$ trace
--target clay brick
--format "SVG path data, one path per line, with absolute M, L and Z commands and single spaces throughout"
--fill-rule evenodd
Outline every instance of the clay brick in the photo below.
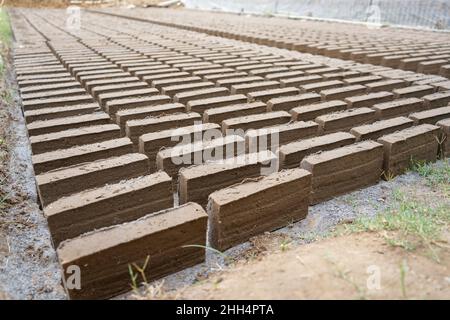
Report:
M 309 84 L 314 83 L 320 82 L 324 80 L 324 78 L 318 75 L 310 75 L 308 76 L 304 76 L 296 77 L 285 79 L 281 79 L 280 82 L 280 86 L 283 87 L 287 87 L 292 86 L 297 87 Z
M 66 117 L 81 115 L 90 114 L 100 111 L 99 105 L 95 103 L 88 104 L 76 105 L 71 106 L 61 107 L 56 107 L 44 108 L 35 110 L 25 111 L 24 114 L 26 122 L 29 123 L 36 121 L 50 120 L 52 119 Z
M 448 119 L 440 120 L 436 125 L 440 127 L 441 131 L 440 140 L 440 148 L 441 148 L 440 152 L 440 156 L 443 157 L 449 157 L 450 155 L 450 118 L 446 118 Z
M 98 99 L 100 95 L 111 93 L 120 92 L 131 90 L 148 89 L 149 85 L 145 82 L 140 81 L 138 82 L 131 82 L 115 84 L 111 84 L 98 86 L 93 86 L 90 92 L 94 97 L 94 98 Z
M 43 108 L 68 106 L 94 102 L 90 95 L 84 94 L 86 95 L 80 95 L 64 97 L 47 98 L 43 98 L 30 100 L 22 101 L 24 111 L 35 110 Z
M 390 80 L 385 80 L 373 82 L 365 84 L 366 88 L 367 86 L 367 91 L 370 93 L 382 91 L 391 91 L 398 88 L 402 88 L 406 86 L 407 86 L 407 82 L 404 81 L 400 79 L 388 79 Z
M 81 290 L 69 290 L 68 294 L 71 299 L 105 299 L 130 290 L 130 282 L 129 265 L 135 264 L 142 267 L 148 259 L 148 264 L 145 270 L 146 278 L 151 281 L 205 261 L 205 252 L 203 248 L 189 247 L 184 246 L 193 244 L 206 245 L 207 214 L 200 206 L 194 203 L 189 203 L 182 206 L 149 214 L 137 220 L 101 229 L 61 243 L 57 250 L 59 261 L 63 269 L 64 276 L 71 273 L 66 271 L 69 266 L 76 265 L 81 268 Z
M 66 76 L 68 77 L 52 78 L 44 78 L 32 80 L 23 80 L 17 81 L 21 89 L 24 88 L 39 86 L 43 85 L 47 86 L 48 85 L 49 86 L 53 84 L 71 83 L 76 80 L 70 76 Z
M 245 143 L 243 138 L 237 135 L 229 135 L 224 137 L 218 137 L 210 141 L 202 141 L 190 144 L 178 145 L 171 148 L 166 148 L 158 152 L 156 159 L 156 165 L 158 170 L 163 170 L 175 181 L 177 180 L 179 170 L 184 167 L 188 167 L 192 165 L 205 163 L 208 161 L 217 161 L 237 156 L 244 153 Z
M 111 184 L 94 189 L 86 190 L 57 200 L 43 209 L 55 247 L 65 240 L 74 238 L 93 230 L 139 219 L 147 214 L 170 208 L 173 204 L 173 197 L 170 188 L 171 178 L 164 172 L 158 172 L 153 174 Z
M 77 89 L 81 88 L 81 87 L 80 83 L 73 81 L 69 81 L 71 82 L 65 82 L 50 84 L 44 84 L 24 87 L 20 86 L 20 92 L 22 96 L 22 97 L 26 94 L 33 94 L 38 93 L 47 92 L 51 90 L 72 89 Z
M 349 97 L 344 99 L 348 106 L 348 108 L 349 108 L 372 107 L 374 104 L 386 102 L 393 100 L 394 96 L 393 94 L 389 92 L 382 91 L 380 92 L 370 93 L 368 94 L 356 96 Z
M 247 95 L 249 99 L 249 101 L 253 101 L 257 100 L 261 101 L 266 102 L 271 99 L 273 99 L 278 97 L 282 97 L 295 95 L 299 93 L 299 89 L 298 89 L 294 87 L 284 87 L 286 88 L 281 88 L 273 89 L 258 91 L 249 92 Z
M 235 85 L 234 84 L 231 88 L 231 93 L 234 94 L 246 94 L 253 91 L 258 91 L 272 89 L 278 88 L 280 84 L 276 81 L 259 81 L 255 82 Z
M 197 83 L 202 81 L 201 77 L 195 76 L 191 76 L 189 77 L 174 77 L 162 79 L 154 80 L 151 83 L 152 87 L 154 87 L 160 90 L 164 87 L 170 86 L 173 85 L 180 85 L 184 84 Z
M 371 124 L 355 127 L 350 130 L 350 133 L 354 135 L 357 141 L 366 140 L 375 140 L 380 137 L 391 133 L 411 127 L 414 123 L 412 120 L 405 117 L 398 117 L 389 119 L 378 121 Z
M 248 241 L 251 237 L 281 228 L 293 222 L 304 219 L 308 213 L 309 195 L 311 187 L 311 175 L 308 171 L 301 169 L 293 169 L 272 174 L 257 181 L 252 181 L 216 191 L 210 195 L 208 208 L 209 224 L 209 241 L 212 247 L 222 251 L 241 243 Z
M 99 113 L 95 113 L 84 115 L 69 117 L 60 118 L 48 120 L 39 121 L 35 121 L 27 125 L 27 128 L 29 136 L 39 135 L 71 129 L 94 125 L 110 124 L 110 118 L 106 113 L 100 112 Z
M 67 130 L 35 136 L 29 138 L 33 155 L 37 154 L 71 147 L 74 146 L 103 141 L 112 139 L 119 138 L 120 134 L 120 129 L 117 125 L 111 124 L 107 124 Z
M 377 118 L 382 119 L 386 119 L 395 117 L 400 116 L 407 116 L 411 113 L 417 111 L 423 110 L 424 106 L 423 104 L 423 100 L 416 98 L 406 98 L 402 99 L 399 99 L 389 102 L 377 104 L 373 105 L 372 109 L 376 111 Z
M 430 109 L 431 108 L 436 108 L 446 106 L 450 101 L 450 91 L 442 91 L 440 92 L 439 92 L 424 96 L 421 98 L 424 100 L 424 104 L 426 108 Z
M 288 111 L 293 108 L 309 104 L 316 102 L 320 102 L 321 96 L 315 93 L 306 93 L 302 94 L 284 97 L 274 98 L 270 99 L 267 103 L 267 111 Z
M 203 89 L 212 88 L 215 86 L 213 82 L 197 82 L 199 83 L 194 83 L 182 85 L 177 85 L 169 86 L 162 88 L 161 92 L 166 95 L 173 96 L 174 96 L 179 93 L 187 92 L 188 91 L 199 90 Z
M 347 97 L 353 96 L 362 95 L 366 93 L 366 87 L 361 85 L 354 85 L 350 86 L 346 86 L 335 88 L 324 90 L 323 89 L 320 93 L 322 97 L 322 100 L 330 100 L 343 99 Z
M 280 164 L 280 168 L 282 169 L 299 167 L 300 163 L 304 157 L 317 152 L 335 149 L 355 142 L 355 138 L 352 134 L 345 132 L 338 132 L 329 134 L 296 141 L 281 146 L 278 153 Z
M 262 168 L 269 167 L 271 162 L 276 161 L 275 155 L 269 151 L 265 151 L 257 154 L 245 155 L 227 159 L 220 162 L 212 162 L 186 168 L 182 168 L 179 172 L 179 198 L 181 204 L 193 201 L 205 208 L 207 204 L 209 194 L 215 191 L 241 182 L 247 178 L 254 178 L 262 175 Z
M 383 159 L 383 146 L 379 143 L 370 140 L 349 145 L 317 154 L 310 155 L 303 159 L 300 166 L 312 173 L 312 189 L 310 203 L 315 204 L 343 194 L 363 188 L 374 184 L 378 182 L 382 173 Z
M 149 157 L 151 170 L 156 170 L 156 156 L 160 149 L 165 148 L 169 148 L 181 144 L 185 144 L 194 142 L 196 137 L 202 139 L 204 134 L 209 131 L 220 131 L 220 125 L 209 123 L 202 123 L 204 124 L 187 126 L 176 129 L 169 129 L 145 134 L 139 137 L 139 152 L 146 154 Z
M 395 96 L 396 99 L 401 98 L 409 98 L 413 97 L 420 98 L 426 95 L 432 94 L 434 92 L 434 88 L 432 86 L 428 85 L 412 85 L 414 86 L 403 87 L 405 88 L 394 89 L 393 92 Z
M 354 109 L 350 109 L 343 111 L 333 113 L 319 116 L 314 120 L 319 124 L 321 133 L 330 133 L 338 131 L 348 131 L 356 125 L 361 125 L 365 124 L 370 123 L 376 120 L 376 116 L 375 111 L 369 108 L 363 108 Z
M 238 104 L 247 102 L 247 96 L 239 94 L 237 95 L 222 96 L 195 100 L 190 100 L 187 104 L 187 110 L 190 111 L 201 113 L 208 109 L 221 107 L 229 105 Z
M 265 77 L 268 80 L 274 80 L 278 81 L 286 79 L 295 78 L 304 75 L 304 72 L 300 71 L 287 71 L 283 72 L 279 72 L 267 74 Z
M 111 157 L 124 155 L 124 154 L 132 152 L 132 142 L 127 138 L 122 138 L 118 139 L 102 141 L 97 143 L 89 144 L 63 149 L 37 154 L 32 156 L 32 160 L 35 174 L 39 174 L 64 167 L 75 165 L 85 162 L 94 161 Z
M 215 107 L 211 109 L 207 109 L 203 114 L 203 123 L 211 122 L 220 124 L 224 120 L 241 116 L 246 116 L 255 114 L 264 113 L 267 107 L 265 103 L 257 101 L 256 102 L 236 104 L 229 105 L 221 107 Z
M 344 83 L 342 81 L 338 80 L 331 80 L 329 81 L 325 81 L 317 82 L 301 85 L 300 88 L 301 92 L 320 92 L 324 90 L 327 90 L 335 88 L 342 87 Z
M 293 120 L 298 121 L 302 120 L 304 121 L 313 120 L 319 116 L 340 111 L 347 109 L 347 105 L 345 102 L 338 100 L 332 100 L 332 101 L 317 103 L 309 104 L 301 106 L 294 108 L 290 111 Z
M 170 101 L 170 97 L 165 95 L 152 95 L 154 96 L 140 97 L 136 97 L 116 99 L 108 101 L 105 108 L 108 113 L 113 121 L 116 121 L 116 116 L 117 112 L 121 110 L 132 109 L 140 107 L 147 107 L 152 106 L 169 103 Z
M 108 93 L 105 93 L 99 94 L 97 98 L 99 102 L 102 107 L 106 108 L 109 101 L 113 100 L 137 97 L 135 98 L 146 97 L 153 95 L 158 95 L 159 93 L 158 89 L 152 88 L 144 88 L 146 89 L 141 89 L 121 91 L 116 91 Z
M 245 131 L 249 129 L 255 129 L 277 125 L 289 122 L 291 118 L 288 112 L 282 111 L 276 111 L 274 112 L 269 112 L 265 113 L 239 117 L 227 119 L 222 122 L 222 132 L 225 134 L 228 130 L 232 130 L 241 129 Z
M 118 181 L 144 175 L 149 172 L 148 159 L 145 155 L 138 153 L 132 153 L 116 157 L 94 161 L 96 162 L 85 163 L 37 175 L 36 178 L 41 203 L 45 206 L 59 198 L 91 188 L 99 187 L 108 183 L 118 182 Z
M 210 88 L 190 91 L 177 93 L 174 97 L 174 101 L 179 103 L 188 104 L 188 102 L 193 100 L 208 99 L 216 97 L 220 97 L 229 94 L 229 90 L 227 88 L 221 87 L 216 87 L 214 88 Z
M 119 84 L 132 83 L 139 82 L 139 78 L 135 77 L 123 77 L 119 78 L 110 79 L 98 80 L 94 80 L 85 82 L 84 86 L 88 92 L 92 94 L 92 88 L 99 86 L 112 85 Z
M 265 79 L 259 76 L 243 76 L 245 77 L 228 78 L 224 79 L 220 79 L 216 81 L 217 85 L 220 86 L 226 87 L 230 90 L 232 86 L 243 84 L 248 84 L 254 82 L 260 82 Z
M 377 141 L 384 146 L 384 162 L 383 166 L 385 175 L 386 178 L 400 174 L 409 169 L 413 161 L 435 161 L 438 153 L 438 145 L 439 127 L 428 124 L 421 124 L 423 125 L 416 126 L 381 137 Z
M 131 120 L 143 119 L 148 117 L 152 117 L 165 115 L 169 114 L 185 112 L 185 107 L 183 104 L 175 103 L 168 103 L 166 104 L 158 104 L 150 106 L 139 107 L 130 109 L 120 110 L 116 113 L 116 122 L 121 128 L 122 134 L 125 134 L 125 127 L 126 121 Z
M 245 134 L 246 146 L 246 152 L 254 152 L 266 150 L 271 150 L 273 151 L 281 145 L 283 145 L 299 139 L 310 137 L 318 134 L 318 124 L 312 121 L 300 121 L 296 122 L 284 124 L 254 130 L 250 130 Z M 273 141 L 272 139 L 277 139 Z
M 353 77 L 349 79 L 344 79 L 343 82 L 349 85 L 357 85 L 355 84 L 364 85 L 370 83 L 377 82 L 382 80 L 384 79 L 380 76 L 372 75 L 367 75 L 369 76 Z
M 410 119 L 414 120 L 415 124 L 422 124 L 426 123 L 435 125 L 438 121 L 450 117 L 450 106 L 446 107 L 436 108 L 424 111 L 413 113 L 409 115 Z
M 144 119 L 134 120 L 127 121 L 125 129 L 127 136 L 134 142 L 132 143 L 137 143 L 139 138 L 142 134 L 159 131 L 192 125 L 193 125 L 195 121 L 201 121 L 201 115 L 197 113 L 192 112 L 190 113 L 182 113 Z
M 233 72 L 231 73 L 219 74 L 205 75 L 204 78 L 205 80 L 210 81 L 217 81 L 222 79 L 226 79 L 244 77 L 248 75 L 248 74 L 244 72 Z

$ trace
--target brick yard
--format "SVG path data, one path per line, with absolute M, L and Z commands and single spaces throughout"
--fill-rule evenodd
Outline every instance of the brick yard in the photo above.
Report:
M 130 291 L 130 265 L 145 266 L 145 281 L 156 280 L 202 263 L 209 249 L 224 251 L 256 237 L 306 219 L 311 208 L 333 198 L 388 181 L 408 171 L 415 163 L 434 162 L 449 155 L 450 113 L 450 33 L 394 28 L 371 29 L 363 25 L 244 16 L 188 10 L 154 9 L 82 9 L 79 28 L 67 28 L 65 10 L 8 8 L 14 39 L 11 54 L 29 141 L 39 203 L 46 221 L 64 281 L 70 281 L 71 267 L 79 266 L 81 274 L 81 289 L 66 287 L 69 299 L 110 298 Z

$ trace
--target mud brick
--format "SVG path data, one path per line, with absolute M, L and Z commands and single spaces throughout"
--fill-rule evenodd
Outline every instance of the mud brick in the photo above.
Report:
M 325 81 L 317 82 L 306 84 L 300 86 L 300 90 L 303 92 L 321 92 L 319 91 L 335 88 L 341 87 L 343 86 L 343 82 L 339 80 L 332 80 L 328 81 Z
M 51 119 L 66 117 L 81 115 L 90 114 L 100 111 L 99 105 L 95 103 L 91 103 L 87 104 L 76 105 L 63 107 L 55 107 L 45 108 L 27 111 L 24 112 L 25 119 L 27 123 L 30 123 L 36 121 L 50 120 Z
M 209 123 L 204 123 L 205 124 L 187 126 L 176 129 L 169 129 L 145 134 L 139 137 L 139 152 L 146 154 L 149 157 L 151 170 L 156 170 L 156 156 L 161 148 L 169 148 L 181 144 L 188 144 L 203 139 L 203 135 L 208 132 L 220 132 L 220 125 Z
M 141 79 L 146 82 L 150 84 L 154 81 L 160 80 L 167 79 L 182 77 L 186 77 L 190 76 L 190 74 L 186 72 L 179 71 L 177 72 L 173 72 L 161 73 L 149 75 L 142 76 Z
M 27 125 L 27 128 L 29 136 L 39 135 L 71 129 L 93 125 L 99 125 L 106 124 L 110 123 L 110 117 L 105 113 L 101 112 L 92 114 L 69 117 L 47 120 L 33 122 Z
M 413 97 L 420 98 L 426 95 L 432 94 L 434 92 L 434 88 L 432 86 L 428 85 L 412 85 L 414 86 L 409 86 L 404 88 L 394 89 L 393 92 L 395 96 L 395 98 L 409 98 Z
M 91 74 L 90 72 L 88 71 L 95 71 L 93 74 L 97 74 L 98 72 L 97 71 L 100 70 L 105 71 L 114 70 L 118 70 L 117 66 L 113 64 L 109 63 L 109 64 L 98 65 L 90 66 L 86 65 L 73 67 L 69 70 L 75 77 L 79 74 Z
M 316 154 L 310 155 L 303 159 L 300 166 L 312 173 L 312 189 L 310 201 L 311 204 L 316 204 L 334 197 L 372 185 L 379 181 L 382 172 L 383 160 L 383 148 L 382 144 L 369 140 L 345 146 L 335 149 Z
M 22 101 L 24 111 L 35 110 L 43 108 L 56 107 L 60 107 L 76 105 L 87 103 L 91 103 L 94 102 L 90 95 L 84 94 L 85 95 L 80 95 L 64 97 L 44 98 L 30 100 Z
M 424 96 L 421 98 L 424 100 L 424 104 L 426 108 L 430 109 L 431 108 L 436 108 L 446 106 L 450 101 L 450 91 L 442 91 L 440 92 L 439 92 Z
M 101 229 L 61 243 L 57 250 L 59 261 L 63 269 L 63 274 L 68 276 L 67 268 L 77 264 L 81 269 L 81 290 L 69 290 L 68 294 L 71 299 L 103 299 L 112 297 L 130 290 L 130 281 L 129 266 L 134 264 L 142 266 L 148 261 L 147 269 L 145 269 L 146 277 L 149 281 L 157 279 L 205 261 L 205 249 L 194 247 L 185 247 L 193 244 L 206 245 L 207 214 L 198 204 L 190 203 L 182 206 L 155 213 L 151 213 L 137 220 Z
M 276 81 L 258 81 L 256 82 L 234 85 L 231 88 L 231 93 L 234 94 L 246 94 L 253 91 L 258 91 L 265 90 L 274 89 L 279 87 L 280 83 Z
M 229 90 L 227 88 L 223 87 L 216 87 L 212 88 L 208 88 L 177 93 L 173 98 L 174 102 L 180 102 L 178 103 L 188 104 L 189 101 L 193 101 L 204 99 L 209 99 L 211 98 L 224 96 L 229 94 Z
M 385 80 L 373 82 L 365 84 L 366 88 L 367 86 L 367 91 L 370 93 L 382 91 L 391 91 L 395 89 L 402 88 L 406 86 L 407 86 L 407 82 L 404 81 L 400 79 L 388 79 L 390 80 Z
M 169 103 L 170 101 L 170 97 L 165 95 L 152 95 L 154 96 L 124 98 L 111 100 L 106 103 L 106 110 L 112 119 L 116 122 L 116 115 L 119 110 L 132 109 L 139 107 L 145 107 Z
M 204 78 L 205 80 L 210 81 L 217 81 L 223 79 L 238 78 L 247 76 L 248 74 L 244 72 L 232 72 L 230 73 L 221 74 L 217 74 L 205 75 Z
M 308 212 L 309 200 L 309 194 L 311 190 L 311 174 L 305 170 L 298 168 L 271 174 L 257 181 L 251 181 L 219 190 L 210 195 L 208 207 L 209 225 L 209 241 L 212 247 L 222 251 L 241 243 L 248 241 L 251 237 L 278 229 L 305 218 Z
M 50 231 L 55 247 L 65 240 L 74 238 L 90 231 L 122 223 L 136 220 L 150 213 L 170 208 L 173 204 L 173 197 L 170 188 L 170 177 L 164 172 L 158 172 L 153 174 L 111 184 L 94 189 L 82 191 L 73 195 L 62 198 L 44 208 L 44 214 L 47 219 Z
M 261 101 L 266 102 L 271 99 L 279 97 L 284 97 L 299 94 L 299 89 L 298 89 L 294 87 L 287 87 L 283 88 L 279 88 L 266 90 L 249 92 L 247 95 L 249 99 L 249 101 L 253 101 L 257 100 Z
M 204 77 L 208 75 L 218 75 L 231 73 L 235 72 L 235 69 L 229 68 L 218 68 L 216 69 L 212 69 L 195 71 L 194 70 L 193 75 L 201 77 Z
M 161 91 L 163 94 L 171 96 L 175 96 L 176 94 L 181 93 L 188 91 L 200 90 L 203 89 L 212 88 L 215 86 L 213 82 L 197 82 L 199 83 L 195 83 L 180 85 L 175 85 L 171 86 L 163 87 Z
M 419 62 L 417 72 L 427 74 L 431 73 L 434 74 L 438 74 L 441 67 L 447 64 L 448 64 L 448 59 L 440 59 L 436 60 L 426 61 Z
M 82 81 L 87 77 L 94 76 L 104 76 L 108 77 L 109 74 L 115 74 L 123 71 L 119 68 L 117 67 L 112 69 L 96 70 L 84 71 L 80 72 L 76 75 L 75 76 L 76 80 L 81 82 Z
M 192 73 L 196 71 L 204 70 L 215 69 L 221 67 L 222 67 L 222 65 L 216 64 L 199 64 L 195 65 L 182 67 L 182 70 L 187 72 Z
M 362 85 L 375 82 L 381 81 L 383 78 L 380 76 L 372 75 L 368 75 L 370 76 L 353 77 L 349 79 L 344 79 L 343 82 L 349 85 L 355 85 L 357 84 Z
M 37 154 L 71 147 L 74 146 L 103 141 L 118 138 L 120 137 L 120 129 L 117 125 L 111 124 L 106 125 L 90 126 L 81 128 L 65 130 L 63 131 L 46 134 L 35 136 L 29 138 L 33 155 Z
M 72 81 L 68 82 L 66 82 L 51 84 L 38 85 L 25 87 L 20 89 L 21 96 L 28 94 L 34 94 L 38 93 L 47 92 L 51 90 L 72 89 L 79 89 L 82 87 L 81 86 L 78 82 Z
M 47 86 L 51 86 L 52 84 L 56 84 L 56 85 L 64 83 L 72 83 L 76 80 L 73 77 L 69 76 L 68 77 L 54 78 L 47 78 L 32 80 L 26 80 L 18 81 L 19 86 L 21 89 L 29 87 L 41 86 L 42 85 Z
M 437 108 L 436 108 L 424 111 L 422 111 L 410 114 L 409 117 L 410 119 L 414 120 L 415 124 L 435 124 L 439 121 L 444 119 L 450 117 L 450 106 L 445 107 Z
M 447 78 L 450 78 L 450 64 L 447 64 L 440 67 L 440 69 L 439 73 L 442 77 L 443 76 Z
M 440 148 L 441 148 L 440 152 L 440 156 L 443 157 L 449 157 L 450 155 L 450 116 L 449 118 L 442 120 L 438 121 L 436 125 L 440 127 L 441 131 L 440 140 Z
M 403 69 L 404 70 L 417 71 L 419 64 L 419 63 L 428 59 L 427 57 L 408 57 L 410 58 L 405 58 L 400 61 L 399 68 Z
M 46 74 L 30 75 L 25 75 L 17 76 L 17 80 L 20 85 L 24 81 L 30 81 L 48 79 L 55 79 L 55 80 L 59 78 L 69 78 L 74 79 L 70 73 L 66 72 L 62 72 L 58 73 L 50 73 Z
M 433 83 L 432 85 L 437 89 L 435 90 L 442 91 L 446 91 L 450 90 L 450 81 L 443 81 L 441 82 Z
M 288 112 L 282 111 L 277 111 L 273 112 L 270 112 L 239 117 L 227 119 L 222 122 L 222 131 L 225 135 L 228 130 L 241 130 L 246 131 L 250 129 L 257 129 L 259 128 L 273 126 L 289 122 L 291 118 Z
M 229 105 L 223 107 L 219 107 L 205 110 L 203 114 L 203 123 L 211 122 L 220 124 L 224 120 L 241 116 L 246 116 L 255 114 L 264 113 L 267 107 L 265 103 L 258 101 L 254 102 Z
M 281 145 L 283 145 L 299 139 L 310 137 L 318 134 L 318 124 L 312 121 L 300 121 L 296 122 L 290 123 L 254 130 L 250 130 L 245 134 L 246 146 L 246 152 L 253 152 L 267 150 L 271 150 L 273 151 Z
M 125 130 L 127 136 L 134 142 L 132 143 L 137 143 L 139 138 L 142 134 L 170 129 L 192 125 L 197 121 L 201 121 L 201 115 L 197 113 L 191 112 L 189 113 L 182 113 L 144 119 L 134 120 L 130 120 L 126 122 Z
M 237 157 L 231 158 L 218 162 L 212 162 L 180 169 L 179 174 L 179 198 L 181 204 L 192 201 L 196 202 L 205 208 L 207 204 L 209 194 L 215 191 L 241 182 L 247 178 L 255 178 L 260 176 L 264 170 L 261 169 L 269 166 L 276 158 L 272 152 L 268 151 L 264 151 L 256 154 L 246 155 L 241 155 Z
M 300 163 L 306 156 L 322 151 L 330 150 L 354 143 L 356 138 L 352 134 L 345 132 L 337 132 L 329 134 L 296 141 L 283 145 L 279 148 L 278 155 L 280 163 L 280 168 L 282 169 L 299 167 Z
M 342 80 L 350 78 L 362 76 L 363 74 L 359 72 L 355 71 L 339 71 L 341 72 L 336 72 L 326 73 L 322 74 L 323 79 L 326 80 Z
M 293 70 L 300 70 L 304 71 L 324 67 L 323 65 L 319 64 L 303 64 L 305 65 L 301 65 L 291 66 L 290 69 Z
M 304 121 L 313 120 L 319 116 L 340 111 L 347 109 L 347 105 L 345 102 L 338 100 L 331 100 L 331 101 L 309 104 L 301 106 L 294 108 L 290 111 L 293 120 L 297 121 L 302 120 Z
M 409 57 L 409 55 L 401 54 L 397 55 L 394 55 L 386 56 L 381 59 L 381 65 L 384 66 L 393 68 L 397 68 L 401 62 L 401 60 Z
M 90 92 L 96 99 L 101 95 L 118 92 L 122 92 L 130 90 L 136 90 L 145 89 L 149 88 L 149 85 L 145 82 L 140 81 L 138 82 L 132 82 L 116 84 L 111 84 L 99 86 L 93 86 Z
M 231 105 L 239 104 L 247 102 L 247 96 L 240 94 L 235 95 L 223 96 L 196 100 L 190 100 L 187 104 L 187 110 L 189 111 L 201 113 L 208 109 L 213 109 L 226 106 Z
M 112 100 L 120 99 L 124 98 L 141 97 L 146 97 L 159 94 L 158 90 L 154 88 L 146 88 L 142 89 L 130 90 L 122 91 L 118 91 L 107 93 L 103 93 L 98 95 L 98 100 L 101 106 L 105 108 L 106 108 L 108 102 Z
M 180 85 L 184 84 L 197 83 L 202 81 L 201 77 L 196 76 L 193 76 L 189 77 L 178 77 L 170 78 L 155 80 L 151 82 L 151 85 L 159 90 L 160 90 L 164 87 L 172 85 Z
M 246 84 L 254 82 L 259 82 L 265 79 L 259 76 L 243 76 L 245 77 L 228 78 L 224 79 L 220 79 L 216 81 L 217 85 L 220 86 L 226 87 L 230 89 L 231 87 L 235 85 Z
M 355 136 L 357 141 L 366 140 L 375 140 L 382 136 L 413 126 L 414 122 L 410 119 L 405 117 L 397 117 L 395 118 L 378 121 L 371 124 L 355 127 L 350 130 L 350 133 Z
M 283 87 L 293 86 L 298 87 L 314 83 L 324 82 L 324 78 L 318 75 L 310 75 L 308 76 L 303 76 L 285 79 L 281 79 L 280 82 L 280 86 Z
M 15 72 L 17 76 L 21 78 L 21 79 L 28 76 L 38 75 L 47 74 L 55 74 L 59 73 L 63 74 L 67 73 L 67 70 L 61 66 L 54 66 L 56 67 L 30 68 L 25 68 L 21 70 L 16 68 Z
M 286 71 L 284 72 L 278 72 L 272 73 L 265 75 L 265 78 L 268 80 L 275 80 L 279 81 L 281 80 L 299 77 L 305 74 L 301 71 Z
M 376 120 L 376 115 L 375 111 L 369 108 L 362 107 L 364 108 L 350 109 L 346 110 L 319 116 L 314 120 L 319 124 L 321 133 L 330 133 L 338 131 L 348 131 L 355 126 L 361 125 L 365 124 L 370 123 Z
M 318 75 L 322 75 L 326 73 L 335 72 L 337 72 L 341 70 L 340 68 L 330 67 L 320 67 L 322 68 L 318 68 L 305 70 L 305 73 L 309 75 L 313 75 L 317 74 Z
M 37 175 L 36 178 L 41 203 L 45 206 L 59 198 L 91 188 L 99 187 L 109 183 L 117 182 L 124 179 L 136 177 L 143 175 L 149 172 L 149 165 L 147 156 L 139 153 L 132 153 L 120 156 L 77 165 Z
M 393 100 L 394 96 L 393 94 L 389 92 L 382 91 L 380 92 L 371 93 L 367 94 L 358 96 L 354 96 L 346 98 L 344 100 L 347 104 L 349 108 L 372 107 L 374 104 L 386 102 Z
M 346 86 L 335 88 L 323 90 L 320 93 L 322 97 L 322 100 L 330 100 L 343 99 L 347 97 L 353 96 L 362 95 L 366 93 L 366 87 L 362 85 L 352 85 L 350 86 Z
M 428 124 L 424 124 L 412 127 L 382 137 L 376 140 L 384 146 L 384 165 L 383 163 L 384 173 L 386 178 L 394 176 L 402 173 L 409 169 L 411 165 L 414 161 L 435 161 L 438 153 L 438 147 L 439 127 Z
M 258 76 L 262 76 L 264 77 L 270 74 L 275 74 L 277 73 L 290 71 L 290 69 L 286 67 L 274 66 L 270 66 L 272 67 L 258 69 L 250 71 L 250 74 Z
M 125 127 L 126 121 L 130 120 L 143 119 L 148 117 L 152 117 L 170 114 L 177 113 L 185 112 L 187 110 L 183 104 L 175 103 L 168 103 L 166 104 L 158 104 L 154 105 L 122 110 L 118 111 L 115 116 L 116 122 L 121 128 L 122 134 L 125 134 Z
M 92 93 L 92 88 L 99 86 L 115 85 L 122 84 L 139 82 L 139 78 L 135 77 L 123 77 L 121 78 L 108 79 L 100 80 L 94 80 L 85 82 L 84 86 L 89 93 Z
M 190 144 L 179 145 L 159 151 L 156 157 L 156 161 L 157 169 L 165 171 L 176 183 L 178 177 L 178 173 L 181 168 L 193 165 L 205 163 L 208 161 L 218 161 L 237 156 L 239 154 L 244 154 L 245 146 L 244 138 L 237 135 L 230 135 L 223 137 L 218 137 L 209 141 L 202 141 Z
M 45 98 L 49 99 L 50 98 L 66 97 L 71 96 L 78 96 L 86 93 L 84 89 L 80 87 L 80 88 L 65 89 L 55 90 L 49 90 L 40 92 L 25 94 L 21 94 L 21 97 L 23 101 L 30 100 L 35 100 Z
M 181 72 L 180 69 L 176 68 L 159 68 L 151 67 L 153 68 L 148 68 L 145 70 L 140 70 L 132 71 L 131 74 L 143 80 L 148 82 L 148 78 L 152 76 L 167 74 L 172 74 Z M 186 72 L 182 72 L 184 73 L 189 74 Z
M 113 79 L 120 78 L 125 78 L 130 76 L 130 74 L 125 72 L 119 71 L 118 72 L 112 73 L 101 74 L 97 74 L 86 76 L 80 76 L 78 80 L 83 86 L 90 81 L 101 80 Z
M 67 167 L 85 162 L 94 161 L 111 157 L 124 155 L 124 154 L 132 152 L 132 143 L 128 138 L 112 139 L 95 143 L 89 144 L 37 154 L 32 156 L 32 160 L 35 174 L 39 174 L 64 167 Z
M 304 105 L 309 104 L 320 101 L 321 96 L 315 93 L 307 93 L 303 94 L 295 95 L 284 97 L 274 98 L 270 99 L 267 103 L 267 111 L 288 111 L 293 108 Z
M 376 115 L 378 119 L 386 119 L 399 116 L 407 116 L 413 112 L 420 111 L 424 109 L 424 104 L 423 100 L 416 98 L 406 98 L 402 99 L 399 99 L 389 102 L 377 104 L 373 105 L 372 109 L 376 110 Z

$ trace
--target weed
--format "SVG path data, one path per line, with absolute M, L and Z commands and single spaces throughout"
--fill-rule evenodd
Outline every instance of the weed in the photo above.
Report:
M 407 299 L 405 298 L 407 297 L 406 290 L 406 285 L 405 281 L 406 277 L 406 274 L 408 270 L 408 266 L 406 260 L 404 259 L 400 265 L 400 281 L 403 298 Z
M 450 163 L 448 159 L 439 164 L 428 163 L 421 161 L 415 161 L 412 166 L 412 170 L 418 173 L 418 174 L 426 179 L 428 186 L 433 187 L 440 187 L 444 188 L 444 191 L 448 192 L 450 185 Z

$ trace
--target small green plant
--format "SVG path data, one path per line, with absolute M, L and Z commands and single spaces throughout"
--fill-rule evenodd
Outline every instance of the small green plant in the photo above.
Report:
M 406 286 L 406 281 L 405 283 L 406 278 L 406 274 L 408 270 L 408 266 L 406 261 L 407 260 L 403 259 L 401 264 L 400 265 L 400 281 L 403 298 L 407 299 Z
M 429 163 L 422 161 L 414 161 L 412 166 L 412 170 L 416 172 L 427 180 L 427 184 L 431 187 L 443 186 L 443 187 L 448 189 L 450 184 L 450 163 L 447 159 L 442 162 L 442 164 L 435 164 Z
M 142 281 L 140 284 L 148 285 L 147 277 L 146 276 L 145 271 L 148 265 L 149 260 L 151 256 L 147 256 L 145 261 L 142 267 L 138 266 L 136 263 L 128 264 L 128 268 L 132 283 L 131 284 L 132 289 L 136 292 L 138 292 L 139 288 L 139 284 L 137 280 L 140 274 Z M 136 269 L 137 273 L 134 272 L 133 267 Z

